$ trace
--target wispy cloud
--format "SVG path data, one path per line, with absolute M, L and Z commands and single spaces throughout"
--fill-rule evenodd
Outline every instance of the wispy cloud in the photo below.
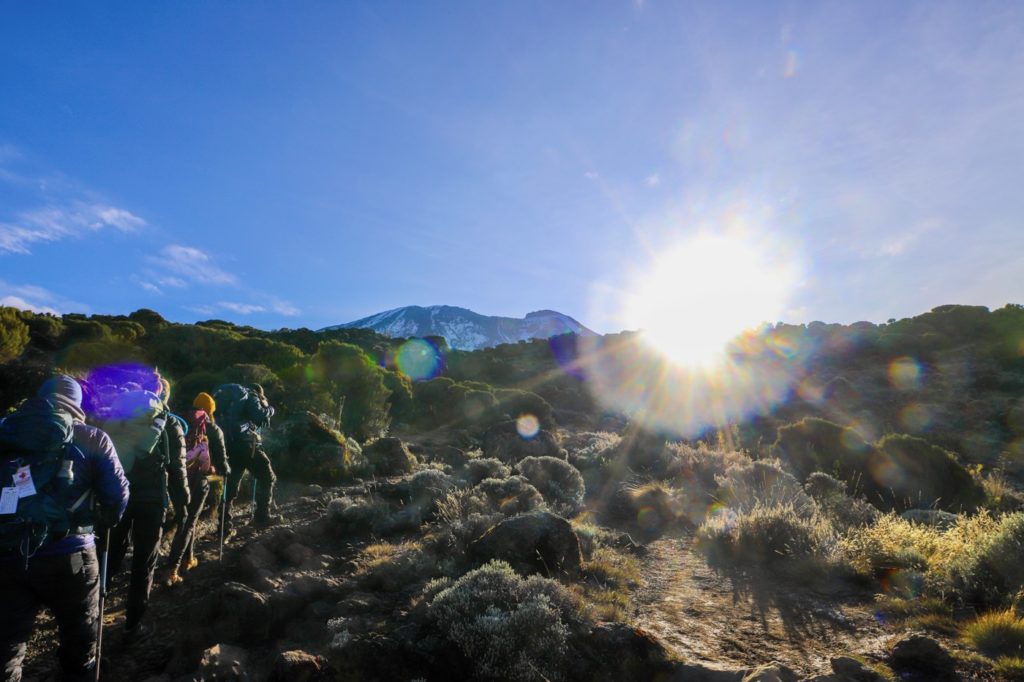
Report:
M 163 247 L 159 255 L 147 258 L 155 273 L 154 280 L 162 286 L 184 288 L 189 283 L 209 285 L 233 285 L 238 283 L 237 277 L 218 266 L 211 255 L 197 248 L 184 245 L 171 245 Z
M 123 232 L 132 232 L 146 226 L 146 221 L 127 210 L 102 203 L 90 203 L 79 201 L 67 206 L 51 206 L 19 212 L 11 222 L 0 222 L 0 253 L 30 254 L 32 245 L 82 237 L 89 233 L 111 228 Z
M 266 308 L 262 305 L 223 301 L 217 304 L 220 308 L 240 314 L 245 315 L 254 313 L 265 312 Z
M 0 305 L 38 312 L 57 315 L 67 312 L 88 312 L 88 307 L 83 304 L 75 302 L 39 286 L 23 284 L 17 285 L 0 280 Z

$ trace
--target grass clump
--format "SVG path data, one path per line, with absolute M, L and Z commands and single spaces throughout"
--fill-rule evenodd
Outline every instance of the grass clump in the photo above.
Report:
M 631 602 L 631 594 L 641 582 L 640 562 L 635 558 L 607 547 L 598 547 L 593 552 L 590 559 L 583 561 L 581 573 L 582 581 L 571 586 L 587 605 L 587 609 L 593 620 L 606 622 L 627 620 Z
M 998 674 L 1000 679 L 1006 680 L 1009 682 L 1019 682 L 1024 681 L 1024 657 L 1004 657 L 997 660 L 993 667 L 994 671 Z
M 435 595 L 429 602 L 428 614 L 444 637 L 459 649 L 472 667 L 475 678 L 489 680 L 556 680 L 565 678 L 569 663 L 565 655 L 571 625 L 582 622 L 579 601 L 556 581 L 536 576 L 526 579 L 519 576 L 505 562 L 493 561 L 466 574 Z
M 995 659 L 1006 657 L 1024 657 L 1024 620 L 1009 611 L 1000 611 L 984 614 L 965 626 L 962 637 L 968 644 L 988 657 Z
M 833 528 L 827 520 L 815 513 L 809 516 L 790 504 L 767 505 L 758 503 L 749 512 L 739 513 L 727 508 L 709 517 L 697 531 L 697 546 L 705 554 L 712 565 L 723 568 L 736 567 L 766 569 L 787 574 L 803 574 L 817 572 L 828 567 L 836 558 L 836 540 Z

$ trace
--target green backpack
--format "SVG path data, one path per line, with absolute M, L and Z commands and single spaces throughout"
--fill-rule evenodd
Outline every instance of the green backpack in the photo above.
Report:
M 27 401 L 14 413 L 0 421 L 0 486 L 7 488 L 14 486 L 14 478 L 28 465 L 36 494 L 18 498 L 13 513 L 0 514 L 0 554 L 20 553 L 27 560 L 46 542 L 64 537 L 71 532 L 85 532 L 91 529 L 74 528 L 73 516 L 88 495 L 88 489 L 78 501 L 69 499 L 74 477 L 73 459 L 76 448 L 72 443 L 74 422 L 70 416 L 45 399 L 35 398 Z
M 166 428 L 169 414 L 158 397 L 147 391 L 134 391 L 119 395 L 111 405 L 111 418 L 104 422 L 103 428 L 110 437 L 131 487 L 131 494 L 137 500 L 156 500 L 167 504 L 167 487 L 165 470 L 169 456 L 168 436 Z

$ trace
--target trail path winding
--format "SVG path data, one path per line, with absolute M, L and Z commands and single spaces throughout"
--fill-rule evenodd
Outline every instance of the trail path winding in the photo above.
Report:
M 825 595 L 803 587 L 782 587 L 768 580 L 735 578 L 715 572 L 693 548 L 693 538 L 689 534 L 650 542 L 642 560 L 644 584 L 635 596 L 635 617 L 638 625 L 656 636 L 684 660 L 725 668 L 752 666 L 778 660 L 804 675 L 830 672 L 829 657 L 843 654 L 880 652 L 889 636 L 873 615 L 864 595 Z

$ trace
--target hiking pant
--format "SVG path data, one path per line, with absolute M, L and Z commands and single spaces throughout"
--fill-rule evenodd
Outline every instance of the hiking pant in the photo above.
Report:
M 96 663 L 96 641 L 99 604 L 99 567 L 94 546 L 69 554 L 31 558 L 27 571 L 22 558 L 0 560 L 0 655 L 3 659 L 4 681 L 19 682 L 22 676 L 22 664 L 39 606 L 50 608 L 58 624 L 60 639 L 58 655 L 65 680 L 92 680 Z
M 276 480 L 269 457 L 261 447 L 253 448 L 251 444 L 243 443 L 229 448 L 229 459 L 231 466 L 231 473 L 226 482 L 227 490 L 225 517 L 226 528 L 231 529 L 231 504 L 239 492 L 239 487 L 244 471 L 248 468 L 255 481 L 255 515 L 257 519 L 269 516 L 274 484 Z
M 133 552 L 126 611 L 126 627 L 133 628 L 139 623 L 147 608 L 162 535 L 165 509 L 161 504 L 152 502 L 130 503 L 120 522 L 111 531 L 108 571 L 110 576 L 117 575 L 130 542 L 133 548 Z
M 192 558 L 196 527 L 201 513 L 210 490 L 206 475 L 201 474 L 189 475 L 188 482 L 190 493 L 190 501 L 184 521 L 178 523 L 175 536 L 171 546 L 168 567 L 172 570 L 177 571 L 185 557 Z

